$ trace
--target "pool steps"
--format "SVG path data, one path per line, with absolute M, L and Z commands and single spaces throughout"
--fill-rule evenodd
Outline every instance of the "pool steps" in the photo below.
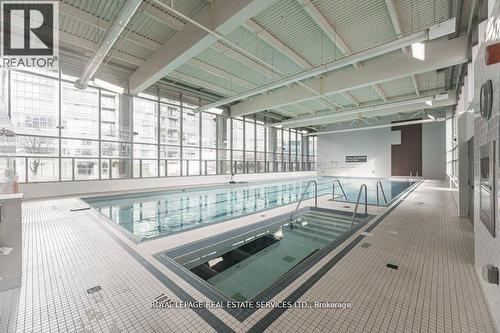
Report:
M 327 243 L 338 237 L 350 228 L 350 217 L 331 213 L 313 210 L 301 215 L 298 221 L 294 225 L 293 231 L 313 240 L 318 240 Z M 307 225 L 302 223 L 307 222 Z

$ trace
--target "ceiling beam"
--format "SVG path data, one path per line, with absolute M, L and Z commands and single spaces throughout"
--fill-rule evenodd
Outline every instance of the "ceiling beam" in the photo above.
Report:
M 389 12 L 390 17 L 397 37 L 399 37 L 402 35 L 402 31 L 398 13 L 397 12 L 395 5 L 393 1 L 394 0 L 385 0 L 386 6 Z
M 210 74 L 215 75 L 231 82 L 245 88 L 252 88 L 257 85 L 238 77 L 219 68 L 201 61 L 195 58 L 194 58 L 188 62 Z M 180 77 L 184 76 L 183 80 L 188 83 L 193 84 L 202 84 L 203 87 L 208 88 L 213 91 L 227 96 L 228 94 L 236 92 L 231 88 L 227 88 L 212 84 L 208 87 L 206 81 L 203 81 L 192 76 L 187 76 L 188 78 L 186 81 L 186 74 L 176 71 Z M 297 114 L 282 108 L 275 108 L 275 110 L 283 115 L 290 117 L 297 117 Z M 303 111 L 305 110 L 305 113 L 309 114 L 314 113 L 310 110 L 306 109 L 301 104 L 299 108 Z M 295 105 L 299 107 L 299 104 Z
M 166 25 L 170 28 L 176 31 L 182 30 L 185 24 L 184 22 L 164 11 L 159 8 L 154 4 L 145 2 L 141 5 L 140 9 L 144 14 L 158 22 Z M 156 2 L 158 1 L 153 1 Z
M 219 86 L 212 83 L 195 77 L 191 75 L 180 72 L 176 70 L 170 73 L 168 76 L 178 81 L 182 81 L 191 85 L 197 86 L 218 93 L 222 95 L 227 95 L 230 90 Z
M 392 123 L 385 123 L 387 124 L 372 125 L 359 127 L 339 129 L 335 130 L 328 130 L 311 133 L 306 134 L 306 136 L 310 136 L 330 134 L 341 133 L 345 133 L 349 132 L 367 130 L 392 127 L 396 125 Z M 396 126 L 406 126 L 434 122 L 440 122 L 445 121 L 444 116 L 443 118 L 431 119 L 427 119 L 407 120 L 402 122 L 398 122 Z
M 452 33 L 451 38 L 455 38 L 459 37 L 462 17 L 463 7 L 463 0 L 456 0 L 452 2 L 455 4 L 455 5 L 453 9 L 453 16 L 451 16 L 455 18 L 455 30 L 453 34 Z
M 393 0 L 385 0 L 388 11 L 397 37 L 401 36 L 403 32 L 402 31 L 401 24 L 400 22 L 398 13 Z M 420 96 L 420 93 L 416 79 L 414 75 L 412 75 L 411 78 L 414 89 L 417 96 Z M 403 54 L 408 55 L 409 55 L 410 51 L 409 53 L 408 47 L 403 47 L 402 50 Z
M 287 128 L 293 128 L 313 125 L 318 124 L 328 124 L 347 121 L 354 119 L 365 117 L 380 117 L 394 114 L 398 114 L 446 107 L 457 104 L 456 95 L 450 92 L 447 99 L 437 99 L 432 95 L 423 97 L 415 98 L 413 94 L 408 95 L 398 96 L 388 103 L 382 103 L 375 105 L 362 106 L 358 108 L 354 108 L 333 113 L 329 112 L 321 115 L 309 116 L 286 120 L 269 125 L 272 126 L 283 126 Z M 433 100 L 432 106 L 425 102 L 429 100 Z
M 450 2 L 451 11 L 450 16 L 455 18 L 455 30 L 453 34 L 448 37 L 450 38 L 455 38 L 459 37 L 460 33 L 460 28 L 462 13 L 463 4 L 463 0 L 457 0 Z M 451 90 L 453 86 L 453 80 L 455 67 L 451 66 L 446 69 L 446 73 L 445 80 L 446 83 L 445 88 L 447 90 Z
M 352 54 L 353 52 L 343 38 L 339 35 L 334 27 L 330 23 L 317 7 L 312 0 L 297 0 L 302 7 L 325 34 L 333 42 L 343 55 L 347 56 Z M 386 101 L 388 97 L 384 94 L 379 94 L 383 90 L 379 87 L 373 87 L 383 100 Z M 363 64 L 359 63 L 352 64 L 358 69 Z M 359 102 L 356 104 L 359 105 Z
M 420 96 L 421 95 L 420 90 L 418 86 L 418 81 L 417 83 L 416 75 L 412 75 L 411 78 L 413 86 L 417 96 Z
M 277 77 L 281 77 L 281 74 L 276 70 L 274 70 L 263 65 L 246 56 L 238 51 L 231 48 L 221 43 L 217 42 L 212 47 L 212 48 L 225 55 L 248 67 L 256 70 L 260 72 L 264 76 L 263 81 L 276 79 Z
M 231 92 L 231 89 L 226 89 L 210 82 L 205 81 L 190 75 L 180 72 L 177 70 L 168 75 L 177 80 L 182 81 L 190 85 L 198 86 L 203 87 L 207 89 L 221 94 L 226 95 Z M 289 111 L 282 108 L 277 108 L 273 110 L 283 115 L 293 118 L 297 116 L 297 115 Z
M 231 84 L 236 84 L 244 88 L 252 88 L 256 86 L 254 84 L 241 78 L 222 69 L 202 61 L 196 58 L 192 58 L 188 63 L 211 74 L 215 75 L 222 78 L 226 80 Z
M 372 59 L 385 54 L 389 54 L 393 51 L 405 45 L 409 45 L 416 42 L 420 42 L 428 40 L 428 31 L 426 30 L 393 41 L 370 48 L 331 62 L 282 78 L 243 93 L 232 96 L 216 102 L 202 106 L 197 110 L 203 110 L 207 108 L 217 107 L 223 105 L 242 100 L 248 97 L 254 97 L 269 91 L 296 84 L 317 95 L 324 96 L 324 91 L 323 86 L 319 85 L 319 87 L 310 85 L 310 81 L 320 80 L 322 82 L 327 73 L 344 68 L 361 61 Z M 318 76 L 320 78 L 313 78 Z
M 246 28 L 253 32 L 263 40 L 280 52 L 286 56 L 295 63 L 299 66 L 306 69 L 310 69 L 314 66 L 301 56 L 287 46 L 280 40 L 265 29 L 252 19 L 250 19 L 245 23 Z M 359 102 L 351 95 L 346 93 L 342 93 L 347 101 L 355 105 L 359 105 Z M 342 107 L 338 104 L 334 103 L 336 107 Z
M 311 68 L 312 66 L 308 61 L 284 44 L 284 43 L 269 32 L 252 19 L 251 19 L 246 22 L 244 26 L 279 51 L 299 66 L 305 68 Z
M 352 53 L 352 51 L 348 45 L 324 16 L 315 5 L 312 0 L 297 0 L 302 7 L 319 27 L 330 39 L 344 55 L 348 55 Z M 359 67 L 359 64 L 354 65 Z
M 360 102 L 350 93 L 346 91 L 341 93 L 343 97 L 349 101 L 352 105 L 359 106 L 360 104 Z
M 264 66 L 255 61 L 236 50 L 234 50 L 218 42 L 211 47 L 228 57 L 250 68 L 258 71 L 263 74 L 264 80 L 269 79 L 271 80 L 282 77 L 282 74 L 276 70 Z M 296 106 L 306 113 L 313 113 L 313 111 L 300 104 L 296 104 Z
M 230 33 L 243 22 L 254 16 L 273 3 L 273 0 L 218 0 L 215 4 L 215 9 L 210 4 L 206 6 L 197 13 L 193 19 L 193 23 L 189 22 L 185 24 L 181 30 L 174 34 L 172 38 L 164 45 L 133 73 L 129 78 L 129 93 L 134 94 L 140 92 L 148 87 L 185 63 L 215 43 L 219 39 L 212 33 L 200 28 L 200 26 L 211 27 L 218 34 L 224 36 Z
M 385 103 L 388 99 L 388 98 L 385 92 L 381 87 L 379 84 L 372 84 L 371 86 L 382 99 Z
M 400 53 L 391 53 L 377 59 L 357 69 L 350 67 L 345 67 L 336 71 L 322 80 L 318 79 L 309 79 L 306 84 L 312 88 L 318 90 L 322 87 L 324 95 L 329 95 L 363 87 L 369 86 L 375 83 L 380 83 L 431 71 L 468 61 L 468 45 L 466 37 L 449 40 L 438 40 L 427 44 L 427 56 L 425 61 L 407 57 Z M 293 86 L 275 89 L 271 95 L 264 95 L 254 96 L 251 100 L 239 103 L 231 106 L 233 116 L 240 116 L 254 113 L 275 107 L 298 103 L 316 98 L 315 94 Z

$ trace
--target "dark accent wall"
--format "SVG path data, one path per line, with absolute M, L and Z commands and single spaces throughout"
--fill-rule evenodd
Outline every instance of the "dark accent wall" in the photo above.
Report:
M 422 174 L 422 124 L 414 124 L 416 125 L 404 126 L 395 126 L 390 129 L 393 131 L 401 131 L 401 144 L 391 146 L 391 176 L 407 176 L 411 173 L 414 177 L 417 173 L 420 177 Z

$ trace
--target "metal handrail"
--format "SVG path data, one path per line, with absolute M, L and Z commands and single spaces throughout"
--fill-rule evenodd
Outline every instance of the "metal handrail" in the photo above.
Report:
M 352 228 L 354 223 L 358 208 L 361 195 L 363 189 L 364 187 L 365 193 L 365 199 L 364 203 L 365 207 L 365 214 L 367 214 L 367 188 L 366 184 L 362 184 L 358 193 L 358 196 L 356 202 L 354 211 L 352 216 L 351 223 L 351 230 Z
M 382 193 L 382 195 L 386 204 L 388 203 L 387 200 L 381 181 L 377 181 L 376 188 L 377 186 L 377 194 L 376 199 L 377 197 L 377 205 L 379 205 L 379 186 L 380 184 L 380 189 Z
M 332 200 L 335 200 L 335 182 L 338 182 L 338 184 L 342 192 L 346 202 L 348 199 L 344 190 L 339 180 L 337 179 L 336 178 L 333 182 L 332 187 Z
M 307 184 L 296 207 L 291 216 L 291 223 L 293 223 L 297 212 L 302 201 L 303 201 L 305 194 L 306 193 L 308 189 L 310 184 L 313 183 L 314 185 L 315 206 L 316 207 L 318 207 L 317 200 L 318 186 L 318 182 L 315 180 L 310 180 Z

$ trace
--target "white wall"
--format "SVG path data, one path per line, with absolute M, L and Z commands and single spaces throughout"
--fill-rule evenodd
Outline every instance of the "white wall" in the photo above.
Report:
M 318 174 L 323 175 L 379 177 L 391 177 L 391 145 L 400 144 L 400 131 L 392 131 L 389 127 L 370 130 L 328 134 L 318 136 Z M 422 164 L 424 178 L 431 179 L 446 179 L 446 148 L 445 139 L 446 135 L 444 122 L 422 124 Z M 367 155 L 367 163 L 345 163 L 345 155 Z
M 318 137 L 318 174 L 323 175 L 350 176 L 360 176 L 389 177 L 391 174 L 391 144 L 400 144 L 400 131 L 393 131 L 389 128 L 384 128 L 361 131 L 320 135 Z M 367 155 L 367 163 L 345 163 L 345 159 L 346 155 Z
M 441 122 L 425 123 L 422 126 L 422 171 L 424 179 L 430 179 L 445 180 L 446 176 L 446 142 L 445 121 Z
M 493 237 L 483 224 L 480 218 L 480 147 L 489 142 L 496 141 L 496 150 L 498 154 L 500 139 L 499 133 L 500 115 L 500 79 L 500 64 L 486 66 L 484 61 L 485 57 L 485 45 L 500 41 L 498 34 L 488 34 L 496 40 L 484 41 L 485 21 L 479 26 L 479 47 L 477 55 L 473 51 L 474 79 L 473 89 L 474 98 L 473 107 L 476 113 L 474 121 L 474 229 L 475 251 L 475 264 L 481 285 L 486 296 L 491 313 L 497 324 L 497 329 L 500 329 L 500 286 L 486 282 L 482 279 L 481 272 L 485 265 L 490 264 L 500 268 L 500 198 L 499 194 L 500 182 L 500 171 L 498 159 L 500 154 L 496 156 L 497 160 L 495 164 L 496 188 L 496 205 L 495 209 L 496 227 L 496 237 Z M 493 109 L 491 118 L 487 120 L 478 116 L 479 106 L 479 93 L 481 85 L 488 79 L 492 79 L 493 87 Z M 487 20 L 492 23 L 496 23 L 500 17 L 500 4 L 498 0 L 492 12 L 492 20 Z M 466 184 L 459 183 L 461 188 L 466 188 Z M 493 1 L 489 1 L 489 13 Z M 499 31 L 497 27 L 490 31 Z M 459 174 L 464 170 L 459 169 Z M 460 160 L 464 157 L 460 155 Z
M 227 183 L 231 178 L 226 175 L 216 175 L 212 176 L 196 176 L 157 178 L 123 179 L 105 180 L 66 182 L 36 183 L 20 184 L 20 192 L 24 193 L 24 199 L 35 199 L 51 197 L 66 196 L 84 194 L 102 194 L 107 192 L 124 191 L 136 191 L 177 187 L 184 186 L 190 186 L 223 183 Z M 239 174 L 235 176 L 235 181 L 253 181 L 286 178 L 315 176 L 317 171 L 306 171 L 302 172 L 291 172 L 251 174 Z

